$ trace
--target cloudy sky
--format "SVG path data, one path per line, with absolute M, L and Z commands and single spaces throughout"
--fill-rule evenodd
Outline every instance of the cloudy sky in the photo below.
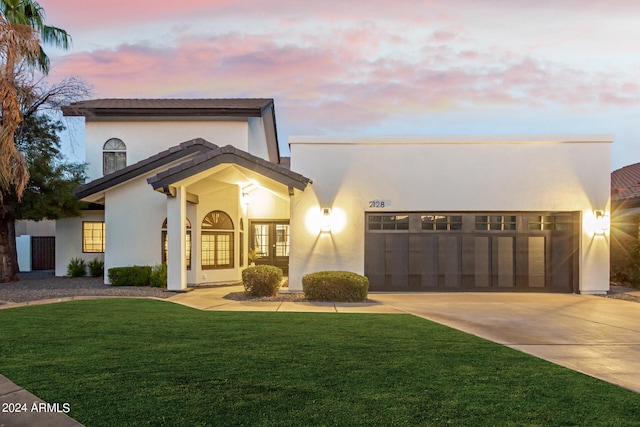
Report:
M 184 0 L 177 2 L 150 0 L 38 0 L 45 10 L 48 24 L 64 28 L 73 36 L 73 47 L 67 52 L 48 49 L 53 65 L 52 80 L 77 74 L 93 85 L 95 98 L 150 97 L 274 97 L 280 142 L 285 154 L 289 135 L 445 135 L 543 133 L 615 133 L 611 170 L 640 161 L 640 3 L 636 0 L 322 0 Z

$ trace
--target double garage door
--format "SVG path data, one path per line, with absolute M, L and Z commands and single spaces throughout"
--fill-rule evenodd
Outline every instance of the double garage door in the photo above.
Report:
M 369 278 L 371 291 L 434 291 L 563 292 L 568 293 L 577 291 L 580 212 L 505 212 L 501 213 L 465 212 L 410 212 L 388 213 L 366 213 L 365 254 L 365 275 Z

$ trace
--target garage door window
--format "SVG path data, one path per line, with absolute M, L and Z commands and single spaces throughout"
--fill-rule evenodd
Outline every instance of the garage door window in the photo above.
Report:
M 548 230 L 557 231 L 563 231 L 570 230 L 572 225 L 572 216 L 565 214 L 556 214 L 548 216 L 529 216 L 529 230 L 534 231 L 544 231 Z
M 384 230 L 388 231 L 405 230 L 409 230 L 409 215 L 369 215 L 368 230 Z
M 462 230 L 462 216 L 454 215 L 447 215 L 432 214 L 428 215 L 421 215 L 421 229 L 424 231 L 441 231 Z
M 479 215 L 475 217 L 475 229 L 478 231 L 516 231 L 516 216 L 510 215 Z

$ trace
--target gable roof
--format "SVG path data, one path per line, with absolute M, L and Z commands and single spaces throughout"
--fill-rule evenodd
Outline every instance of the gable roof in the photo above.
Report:
M 176 146 L 170 148 L 146 159 L 109 174 L 80 186 L 74 190 L 74 194 L 81 199 L 100 192 L 141 175 L 185 157 L 194 153 L 202 153 L 219 147 L 201 138 L 197 138 L 192 140 L 184 142 Z
M 640 203 L 640 163 L 634 163 L 636 164 L 629 165 L 612 172 L 611 177 L 612 202 L 618 203 L 634 201 L 636 198 L 638 203 Z
M 170 195 L 169 186 L 177 182 L 222 164 L 234 164 L 255 172 L 289 187 L 304 190 L 311 180 L 282 166 L 272 163 L 231 146 L 218 147 L 176 166 L 147 179 L 147 181 L 156 190 Z
M 61 108 L 65 116 L 83 116 L 89 118 L 95 117 L 138 116 L 215 116 L 238 117 L 261 117 L 270 109 L 274 108 L 274 100 L 270 98 L 259 98 L 237 99 L 230 99 L 98 99 L 75 102 Z

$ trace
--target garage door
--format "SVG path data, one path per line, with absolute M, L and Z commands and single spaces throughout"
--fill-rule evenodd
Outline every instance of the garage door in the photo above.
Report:
M 396 213 L 366 213 L 365 228 L 365 275 L 369 278 L 371 291 L 488 291 L 576 292 L 577 288 L 579 212 L 504 212 L 500 213 L 466 212 L 400 212 Z

